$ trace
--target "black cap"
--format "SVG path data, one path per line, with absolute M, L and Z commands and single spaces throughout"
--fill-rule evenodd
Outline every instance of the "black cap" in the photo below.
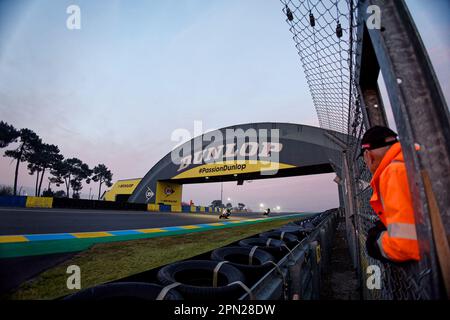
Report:
M 397 133 L 396 133 L 387 127 L 379 126 L 374 126 L 366 131 L 361 141 L 361 151 L 359 156 L 362 156 L 365 150 L 370 150 L 386 146 L 391 145 L 397 142 Z M 387 137 L 392 137 L 396 139 L 388 142 L 385 141 Z

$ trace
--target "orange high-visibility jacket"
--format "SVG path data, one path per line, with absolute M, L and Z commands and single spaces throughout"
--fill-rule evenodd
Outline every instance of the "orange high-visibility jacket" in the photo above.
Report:
M 374 174 L 370 184 L 373 190 L 373 194 L 370 200 L 370 204 L 379 217 L 381 221 L 386 227 L 387 231 L 382 232 L 378 239 L 378 246 L 383 256 L 387 259 L 398 262 L 420 259 L 417 238 L 414 213 L 407 178 L 407 174 L 402 151 L 399 141 L 388 150 Z

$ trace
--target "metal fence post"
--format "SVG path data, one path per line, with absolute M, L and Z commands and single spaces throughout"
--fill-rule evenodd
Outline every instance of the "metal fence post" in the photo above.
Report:
M 343 169 L 345 177 L 345 187 L 347 194 L 346 201 L 347 199 L 346 214 L 346 221 L 347 239 L 349 243 L 353 264 L 358 271 L 358 273 L 360 272 L 359 251 L 359 242 L 356 225 L 357 221 L 357 217 L 355 199 L 354 180 L 355 182 L 354 176 L 349 165 L 348 153 L 344 151 L 343 156 Z
M 387 119 L 383 102 L 378 85 L 378 78 L 380 69 L 365 23 L 359 23 L 357 32 L 359 41 L 356 50 L 356 56 L 357 58 L 356 65 L 360 67 L 355 70 L 355 81 L 358 85 L 358 89 L 361 99 L 360 100 L 364 123 L 367 129 L 376 125 L 387 126 Z
M 321 275 L 320 268 L 320 262 L 316 259 L 318 259 L 317 253 L 318 243 L 317 241 L 314 241 L 310 243 L 310 259 L 312 278 L 312 294 L 311 299 L 315 300 L 319 299 L 320 295 L 320 279 Z

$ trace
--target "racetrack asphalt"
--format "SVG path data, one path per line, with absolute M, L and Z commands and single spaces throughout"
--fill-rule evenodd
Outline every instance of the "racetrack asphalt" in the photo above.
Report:
M 82 232 L 105 231 L 166 227 L 218 222 L 219 213 L 183 213 L 161 212 L 135 211 L 93 210 L 69 209 L 41 209 L 19 208 L 0 208 L 0 235 L 42 234 L 51 233 L 59 233 Z M 258 218 L 262 218 L 262 213 L 257 212 L 253 213 L 246 213 L 232 214 L 229 221 L 237 220 Z M 271 213 L 271 216 L 278 216 L 290 214 L 291 213 Z

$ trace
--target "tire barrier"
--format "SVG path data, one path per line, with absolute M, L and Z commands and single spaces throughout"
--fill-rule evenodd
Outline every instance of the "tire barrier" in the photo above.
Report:
M 26 200 L 26 207 L 29 208 L 52 208 L 53 198 L 51 197 L 38 197 L 28 196 Z
M 159 205 L 159 210 L 162 212 L 171 212 L 171 206 L 169 205 Z
M 260 233 L 259 237 L 264 238 L 270 238 L 284 241 L 289 248 L 290 248 L 296 245 L 299 241 L 297 237 L 298 236 L 293 235 L 293 234 L 281 231 L 272 231 L 268 232 Z
M 147 204 L 147 211 L 154 212 L 159 212 L 160 210 L 159 205 L 155 204 Z
M 228 261 L 233 266 L 240 270 L 248 280 L 251 283 L 274 266 L 268 262 L 274 262 L 275 258 L 269 253 L 261 249 L 258 246 L 248 247 L 231 246 L 233 247 L 225 247 L 214 250 L 211 255 L 211 259 L 217 261 Z
M 292 226 L 297 226 L 303 230 L 301 231 L 307 232 L 309 233 L 315 229 L 315 227 L 311 222 L 307 221 L 308 222 L 300 221 L 295 221 L 297 222 L 292 222 L 287 225 Z
M 66 297 L 61 300 L 75 300 L 79 301 L 84 300 L 94 301 L 107 300 L 155 300 L 159 297 L 165 300 L 181 300 L 183 299 L 179 292 L 174 287 L 167 290 L 161 285 L 151 283 L 135 282 L 117 282 L 115 283 L 110 283 L 88 288 Z
M 261 249 L 271 254 L 275 259 L 277 263 L 280 259 L 288 253 L 287 247 L 285 242 L 283 241 L 270 238 L 266 239 L 267 238 L 250 238 L 239 241 L 238 245 L 244 247 L 252 247 L 257 246 Z
M 0 196 L 0 206 L 5 207 L 25 207 L 26 205 L 27 197 L 25 196 Z
M 180 283 L 177 289 L 185 299 L 192 300 L 209 300 L 232 299 L 236 299 L 245 292 L 241 285 L 236 282 L 245 283 L 245 277 L 242 272 L 230 264 L 221 262 L 204 260 L 187 260 L 170 264 L 160 269 L 157 274 L 157 278 L 160 283 L 166 286 L 175 283 Z
M 305 229 L 299 226 L 295 225 L 286 225 L 282 227 L 275 230 L 276 231 L 284 232 L 287 233 L 292 234 L 297 237 L 298 240 L 300 241 L 306 237 L 309 233 L 308 231 L 305 231 Z
M 262 233 L 186 260 L 173 263 L 110 283 L 115 285 L 109 288 L 107 284 L 84 290 L 68 297 L 65 299 L 83 299 L 87 300 L 125 298 L 146 299 L 171 299 L 192 301 L 200 300 L 226 301 L 255 299 L 260 300 L 314 300 L 320 297 L 321 275 L 326 272 L 329 261 L 337 219 L 338 210 L 332 210 L 288 224 L 276 230 Z M 140 283 L 147 287 L 140 287 L 134 292 L 133 285 Z M 158 284 L 154 290 L 150 291 L 149 282 Z M 305 237 L 296 237 L 299 233 Z

